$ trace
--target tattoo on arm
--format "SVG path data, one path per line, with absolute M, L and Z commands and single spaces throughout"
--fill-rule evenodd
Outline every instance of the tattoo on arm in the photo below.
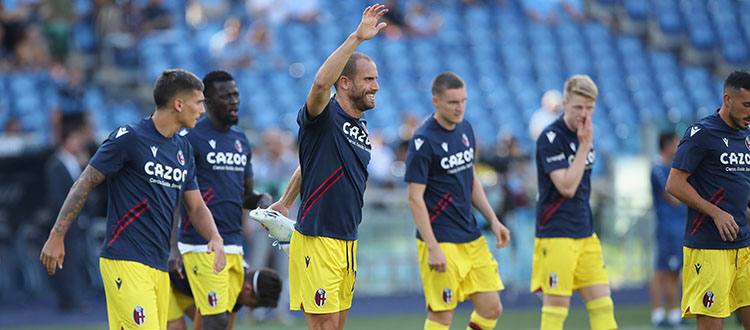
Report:
M 82 209 L 90 192 L 106 178 L 100 171 L 89 165 L 84 170 L 80 177 L 72 186 L 64 202 L 56 220 L 53 230 L 59 235 L 65 235 L 65 234 Z

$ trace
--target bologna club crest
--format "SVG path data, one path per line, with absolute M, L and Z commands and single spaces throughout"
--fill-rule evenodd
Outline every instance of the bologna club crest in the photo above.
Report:
M 442 293 L 442 298 L 443 300 L 447 305 L 448 303 L 449 305 L 453 298 L 453 294 L 451 289 L 449 288 L 445 288 Z
M 326 302 L 327 298 L 326 291 L 322 288 L 320 288 L 316 291 L 314 299 L 315 304 L 319 307 L 322 307 Z
M 210 307 L 215 308 L 218 304 L 218 297 L 215 291 L 211 291 L 208 293 L 207 300 Z
M 714 303 L 715 296 L 713 292 L 711 291 L 706 291 L 703 297 L 703 304 L 705 308 L 710 308 Z
M 745 139 L 745 144 L 748 150 L 750 150 L 750 136 L 747 136 Z
M 235 148 L 238 152 L 242 153 L 243 149 L 241 142 L 239 140 L 235 140 L 234 143 Z
M 558 283 L 558 276 L 554 272 L 549 275 L 548 283 L 550 288 L 552 289 L 556 288 L 556 287 Z
M 183 166 L 185 165 L 185 160 L 184 156 L 182 152 L 182 150 L 179 150 L 177 154 L 177 159 L 180 165 Z
M 467 136 L 467 135 L 462 133 L 462 141 L 465 146 L 468 147 L 470 146 L 470 142 Z
M 145 322 L 146 315 L 145 314 L 145 310 L 140 306 L 136 306 L 133 311 L 133 319 L 135 323 L 135 324 L 139 326 L 144 324 Z

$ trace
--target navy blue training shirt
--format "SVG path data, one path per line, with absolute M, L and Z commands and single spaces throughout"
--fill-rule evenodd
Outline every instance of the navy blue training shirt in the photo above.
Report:
M 539 193 L 536 211 L 536 238 L 545 238 L 561 237 L 574 238 L 584 238 L 593 235 L 594 231 L 592 214 L 589 202 L 591 190 L 590 180 L 591 172 L 595 159 L 595 152 L 593 146 L 587 155 L 584 173 L 576 192 L 572 198 L 564 198 L 554 185 L 550 177 L 550 173 L 555 170 L 567 168 L 573 162 L 579 143 L 576 132 L 569 129 L 565 123 L 561 115 L 557 120 L 545 128 L 536 142 L 536 159 Z
M 224 241 L 224 245 L 235 245 L 239 246 L 243 245 L 242 230 L 242 206 L 245 189 L 244 185 L 245 179 L 253 176 L 251 161 L 251 148 L 245 134 L 238 128 L 232 125 L 228 131 L 221 131 L 214 127 L 207 116 L 198 121 L 194 129 L 187 131 L 186 136 L 193 148 L 195 161 L 197 168 L 197 179 L 202 196 L 213 216 L 220 234 Z M 193 245 L 204 245 L 208 242 L 193 227 L 184 207 L 181 210 L 179 237 L 180 242 Z
M 674 205 L 670 204 L 668 200 L 664 197 L 667 181 L 671 168 L 671 164 L 664 164 L 660 159 L 654 162 L 651 173 L 651 181 L 653 201 L 657 217 L 657 234 L 668 232 L 673 233 L 682 231 L 687 213 L 687 208 L 684 204 Z
M 368 176 L 367 166 L 371 156 L 371 147 L 365 119 L 352 117 L 344 111 L 333 96 L 322 113 L 312 120 L 308 117 L 306 104 L 299 112 L 297 121 L 300 127 L 298 135 L 299 143 L 299 155 L 301 170 L 300 206 L 296 228 L 300 233 L 309 236 L 322 236 L 345 240 L 357 240 L 357 229 L 362 217 L 363 197 Z
M 170 138 L 166 138 L 157 131 L 152 119 L 148 117 L 134 123 L 120 127 L 111 133 L 90 161 L 90 165 L 101 172 L 107 177 L 109 190 L 107 218 L 107 231 L 100 257 L 111 259 L 135 261 L 168 272 L 169 243 L 174 211 L 180 201 L 183 192 L 198 189 L 195 177 L 195 164 L 192 155 L 192 147 L 186 138 L 177 134 Z
M 433 231 L 438 242 L 464 243 L 473 241 L 481 235 L 473 212 L 471 199 L 474 176 L 475 140 L 473 129 L 469 122 L 465 120 L 457 124 L 454 130 L 447 130 L 441 126 L 434 117 L 430 116 L 417 130 L 409 145 L 406 162 L 405 182 L 425 184 L 424 199 Z M 417 239 L 422 239 L 418 230 Z
M 731 128 L 722 120 L 717 112 L 702 119 L 687 129 L 681 140 L 671 166 L 691 174 L 686 181 L 697 191 L 700 196 L 733 216 L 740 230 L 734 241 L 722 241 L 720 234 L 712 218 L 692 208 L 688 209 L 683 245 L 691 248 L 704 249 L 736 249 L 750 246 L 750 234 L 748 229 L 747 214 L 748 196 L 750 196 L 750 133 L 747 129 L 741 130 Z

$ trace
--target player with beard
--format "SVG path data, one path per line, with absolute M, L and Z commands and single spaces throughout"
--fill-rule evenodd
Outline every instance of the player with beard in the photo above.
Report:
M 227 262 L 226 268 L 218 274 L 206 271 L 212 262 L 210 256 L 203 253 L 207 241 L 197 233 L 185 209 L 181 209 L 180 226 L 178 233 L 178 248 L 185 266 L 197 309 L 196 313 L 203 316 L 203 329 L 225 329 L 230 320 L 230 313 L 241 290 L 245 272 L 242 265 L 243 255 L 242 219 L 243 209 L 252 209 L 258 206 L 261 196 L 253 191 L 253 177 L 251 161 L 251 148 L 244 132 L 235 126 L 238 122 L 238 113 L 240 98 L 239 91 L 235 81 L 229 73 L 222 71 L 212 71 L 203 78 L 208 115 L 198 121 L 193 129 L 180 132 L 192 143 L 197 170 L 197 180 L 203 198 L 214 217 L 219 231 L 224 240 Z M 182 269 L 177 253 L 172 252 L 172 271 Z M 267 207 L 271 200 L 270 195 L 265 195 L 261 206 Z
M 193 149 L 186 138 L 176 133 L 183 127 L 193 128 L 203 111 L 203 84 L 195 75 L 184 70 L 176 69 L 163 71 L 154 85 L 154 99 L 157 109 L 151 116 L 113 131 L 97 151 L 71 189 L 63 204 L 53 229 L 39 256 L 51 276 L 57 267 L 62 268 L 65 251 L 63 243 L 64 236 L 83 206 L 90 191 L 107 178 L 109 190 L 106 237 L 101 251 L 99 264 L 105 291 L 110 330 L 133 329 L 166 329 L 169 298 L 168 264 L 173 214 L 181 198 L 193 221 L 194 227 L 201 235 L 209 240 L 201 252 L 212 261 L 203 272 L 220 274 L 226 263 L 222 240 L 211 213 L 201 197 L 195 177 L 196 165 L 191 155 Z
M 683 293 L 681 305 L 683 319 L 697 317 L 697 329 L 722 329 L 724 319 L 737 310 L 746 330 L 750 328 L 750 230 L 748 226 L 748 197 L 750 193 L 750 102 L 750 71 L 740 70 L 731 73 L 725 81 L 722 107 L 717 112 L 702 119 L 688 128 L 682 138 L 675 154 L 666 187 L 667 191 L 688 206 L 686 227 L 683 242 Z
M 301 191 L 301 203 L 295 230 L 291 239 L 289 276 L 290 290 L 290 310 L 304 310 L 309 329 L 342 329 L 352 301 L 356 271 L 357 229 L 362 217 L 363 195 L 368 174 L 367 169 L 372 152 L 363 114 L 375 105 L 374 95 L 379 90 L 377 68 L 371 57 L 354 51 L 360 43 L 375 36 L 386 24 L 377 22 L 388 10 L 377 4 L 365 9 L 358 27 L 339 48 L 331 54 L 318 71 L 305 104 L 298 113 L 300 167 L 293 176 L 283 197 L 271 207 L 288 217 L 288 209 Z M 332 84 L 337 93 L 330 98 Z

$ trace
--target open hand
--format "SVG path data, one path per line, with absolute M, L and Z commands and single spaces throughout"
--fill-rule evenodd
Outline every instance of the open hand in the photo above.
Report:
M 380 18 L 388 11 L 384 5 L 376 4 L 366 8 L 363 13 L 361 22 L 354 33 L 356 37 L 362 40 L 368 40 L 372 38 L 381 30 L 387 26 L 386 22 L 377 23 Z

